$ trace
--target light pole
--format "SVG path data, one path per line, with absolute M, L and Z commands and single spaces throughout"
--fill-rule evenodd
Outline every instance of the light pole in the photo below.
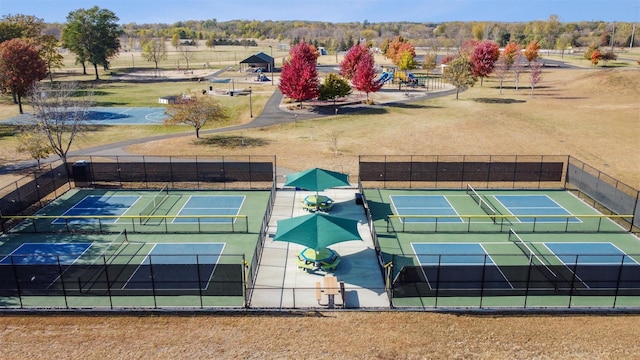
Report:
M 274 61 L 275 63 L 273 56 L 273 48 L 270 44 L 269 46 L 270 50 L 271 62 L 271 67 L 270 65 L 271 71 L 271 77 L 272 87 L 274 84 L 274 75 L 273 77 L 274 71 L 273 69 L 274 65 Z
M 254 117 L 253 116 L 252 109 L 252 88 L 253 87 L 249 86 L 249 91 L 250 107 L 250 118 Z

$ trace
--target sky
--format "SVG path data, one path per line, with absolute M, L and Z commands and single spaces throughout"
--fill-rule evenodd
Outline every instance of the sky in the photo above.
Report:
M 219 21 L 240 20 L 302 20 L 338 23 L 347 22 L 423 22 L 474 21 L 521 22 L 548 20 L 550 15 L 557 15 L 560 22 L 574 22 L 598 20 L 609 22 L 640 22 L 640 0 L 430 0 L 0 0 L 0 15 L 18 14 L 33 15 L 49 23 L 56 22 L 64 23 L 69 12 L 82 8 L 96 6 L 114 11 L 121 24 L 134 23 L 140 24 L 155 23 L 173 24 L 179 21 L 215 19 Z

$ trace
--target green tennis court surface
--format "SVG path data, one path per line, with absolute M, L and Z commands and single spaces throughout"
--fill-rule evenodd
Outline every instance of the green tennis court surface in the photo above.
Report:
M 557 190 L 474 190 L 365 190 L 378 240 L 385 263 L 394 264 L 388 281 L 393 289 L 393 304 L 399 307 L 524 307 L 611 306 L 613 301 L 623 304 L 632 304 L 640 294 L 640 244 L 635 237 L 609 217 L 601 214 L 568 192 Z
M 101 306 L 107 307 L 122 306 L 154 307 L 161 306 L 243 306 L 246 266 L 253 261 L 262 222 L 270 195 L 269 191 L 184 191 L 163 189 L 159 190 L 71 190 L 34 215 L 21 218 L 22 222 L 10 233 L 3 235 L 0 249 L 0 295 L 8 306 L 36 307 Z

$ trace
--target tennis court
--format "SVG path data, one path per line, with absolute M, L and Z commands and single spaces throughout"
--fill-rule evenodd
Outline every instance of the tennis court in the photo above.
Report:
M 269 191 L 170 190 L 165 187 L 159 190 L 70 190 L 34 215 L 21 217 L 21 223 L 0 239 L 0 295 L 8 306 L 56 306 L 151 306 L 242 306 L 245 300 L 244 291 L 247 264 L 253 261 L 263 218 L 270 195 Z
M 139 196 L 117 195 L 88 195 L 68 209 L 63 214 L 67 219 L 58 218 L 53 221 L 53 224 L 78 223 L 96 221 L 98 220 L 89 218 L 91 216 L 112 215 L 116 217 L 105 219 L 103 221 L 112 223 L 117 221 L 117 217 L 126 214 L 131 208 L 141 197 Z M 81 218 L 73 218 L 73 216 L 89 216 Z
M 240 214 L 239 213 L 245 198 L 244 196 L 190 196 L 189 198 L 179 211 L 178 215 L 182 216 L 195 215 L 223 215 L 221 216 L 232 215 L 228 218 L 220 217 L 213 217 L 203 218 L 202 221 L 207 222 L 232 222 L 236 220 L 233 216 Z M 191 223 L 198 222 L 198 218 L 180 217 L 173 220 L 174 223 Z
M 393 305 L 401 307 L 484 306 L 509 307 L 535 306 L 610 306 L 612 301 L 624 304 L 640 294 L 640 242 L 611 218 L 598 212 L 568 192 L 559 190 L 476 190 L 469 186 L 464 190 L 365 190 L 384 262 L 394 264 L 389 281 L 393 289 Z

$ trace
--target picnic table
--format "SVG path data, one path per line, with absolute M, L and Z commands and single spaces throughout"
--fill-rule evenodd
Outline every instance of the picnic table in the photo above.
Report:
M 332 208 L 334 204 L 334 200 L 327 196 L 321 195 L 309 195 L 304 198 L 302 202 L 303 206 L 303 209 L 311 212 L 320 211 L 325 212 L 329 212 Z

